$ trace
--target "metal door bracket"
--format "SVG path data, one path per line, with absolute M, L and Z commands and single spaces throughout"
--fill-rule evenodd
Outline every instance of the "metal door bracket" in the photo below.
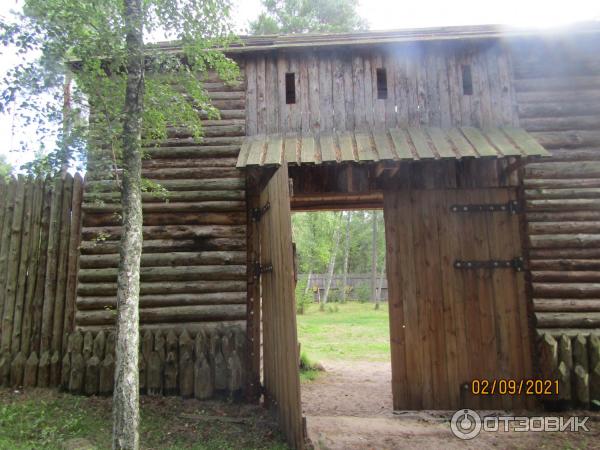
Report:
M 261 274 L 266 273 L 270 273 L 274 270 L 272 264 L 261 265 L 260 263 L 255 263 L 254 266 L 254 275 L 257 280 L 259 278 Z
M 267 201 L 265 205 L 261 208 L 252 208 L 251 213 L 252 221 L 256 222 L 260 221 L 262 217 L 270 208 L 270 202 Z
M 518 272 L 524 270 L 523 257 L 517 257 L 510 260 L 455 260 L 454 265 L 455 269 L 496 269 L 511 268 Z
M 513 200 L 506 203 L 500 204 L 456 204 L 451 206 L 450 209 L 453 212 L 461 213 L 484 212 L 508 212 L 511 214 L 517 214 L 519 211 L 519 207 L 518 202 Z

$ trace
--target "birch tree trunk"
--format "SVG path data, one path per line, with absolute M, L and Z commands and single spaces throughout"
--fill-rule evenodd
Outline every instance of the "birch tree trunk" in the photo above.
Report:
M 335 266 L 335 262 L 339 246 L 340 236 L 340 224 L 338 223 L 334 231 L 333 242 L 333 246 L 331 254 L 328 268 L 328 272 L 322 305 L 327 303 L 330 290 L 332 282 L 333 274 Z
M 139 320 L 139 281 L 142 244 L 141 160 L 141 135 L 144 83 L 143 24 L 141 0 L 124 0 L 127 59 L 126 63 L 127 79 L 124 113 L 123 144 L 122 212 L 123 229 L 120 248 L 120 259 L 117 284 L 117 334 L 114 395 L 113 400 L 113 449 L 139 449 L 139 387 L 138 364 Z
M 310 269 L 307 278 L 307 282 L 305 288 L 304 294 L 307 295 L 309 291 L 310 287 L 310 284 L 312 276 L 312 269 Z
M 349 261 L 350 239 L 350 228 L 351 218 L 352 212 L 347 212 L 347 216 L 345 234 L 345 239 L 344 258 L 343 267 L 342 290 L 342 303 L 345 303 L 347 300 L 347 287 L 348 265 Z
M 371 299 L 375 304 L 375 309 L 379 308 L 378 307 L 376 291 L 377 265 L 377 218 L 376 211 L 373 211 L 372 220 L 372 256 L 371 260 L 372 264 L 371 271 Z

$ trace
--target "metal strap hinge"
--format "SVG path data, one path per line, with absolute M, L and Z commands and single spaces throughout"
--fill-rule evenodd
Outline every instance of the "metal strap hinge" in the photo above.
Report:
M 513 200 L 506 203 L 498 204 L 456 204 L 451 206 L 450 209 L 453 212 L 461 213 L 478 212 L 508 212 L 511 214 L 517 214 L 519 211 L 519 206 L 518 202 Z
M 518 272 L 522 271 L 524 267 L 523 257 L 517 257 L 510 260 L 455 260 L 454 265 L 455 269 L 493 269 L 512 268 Z
M 251 216 L 253 221 L 256 222 L 260 221 L 262 217 L 270 208 L 270 202 L 267 201 L 265 205 L 263 207 L 259 208 L 253 208 L 251 211 Z
M 261 274 L 269 272 L 269 273 L 273 271 L 273 267 L 272 264 L 270 264 L 262 265 L 258 262 L 254 264 L 254 274 L 255 278 L 259 278 Z

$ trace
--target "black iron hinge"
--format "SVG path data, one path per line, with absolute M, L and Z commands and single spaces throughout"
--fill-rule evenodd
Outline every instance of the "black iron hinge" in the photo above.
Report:
M 453 212 L 461 213 L 482 212 L 508 212 L 511 214 L 517 214 L 519 211 L 519 206 L 518 202 L 513 200 L 506 203 L 498 204 L 456 204 L 451 206 L 450 209 Z
M 252 208 L 251 213 L 252 221 L 256 222 L 260 221 L 262 217 L 270 208 L 270 202 L 267 201 L 265 205 L 261 208 Z
M 455 269 L 494 269 L 511 268 L 518 272 L 524 270 L 524 262 L 522 257 L 517 257 L 510 260 L 455 260 L 454 265 Z
M 258 262 L 254 264 L 254 276 L 257 280 L 259 278 L 261 274 L 269 272 L 269 273 L 273 271 L 273 268 L 272 264 L 268 264 L 262 265 Z

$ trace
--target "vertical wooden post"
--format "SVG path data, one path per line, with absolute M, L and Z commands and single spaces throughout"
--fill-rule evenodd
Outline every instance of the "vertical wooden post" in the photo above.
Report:
M 74 175 L 71 208 L 71 219 L 67 267 L 67 280 L 65 298 L 65 307 L 63 327 L 63 338 L 62 347 L 66 349 L 66 342 L 68 334 L 74 330 L 74 319 L 77 284 L 77 275 L 79 263 L 79 248 L 81 233 L 81 229 L 83 188 L 84 188 L 82 176 L 78 173 Z
M 252 211 L 260 207 L 258 187 L 252 178 L 248 175 L 247 180 L 246 200 L 247 211 L 247 314 L 246 337 L 247 341 L 246 362 L 246 401 L 253 403 L 258 402 L 260 395 L 260 369 L 261 347 L 260 329 L 261 317 L 260 280 L 255 275 L 255 263 L 260 261 L 260 237 L 257 223 L 253 217 Z

